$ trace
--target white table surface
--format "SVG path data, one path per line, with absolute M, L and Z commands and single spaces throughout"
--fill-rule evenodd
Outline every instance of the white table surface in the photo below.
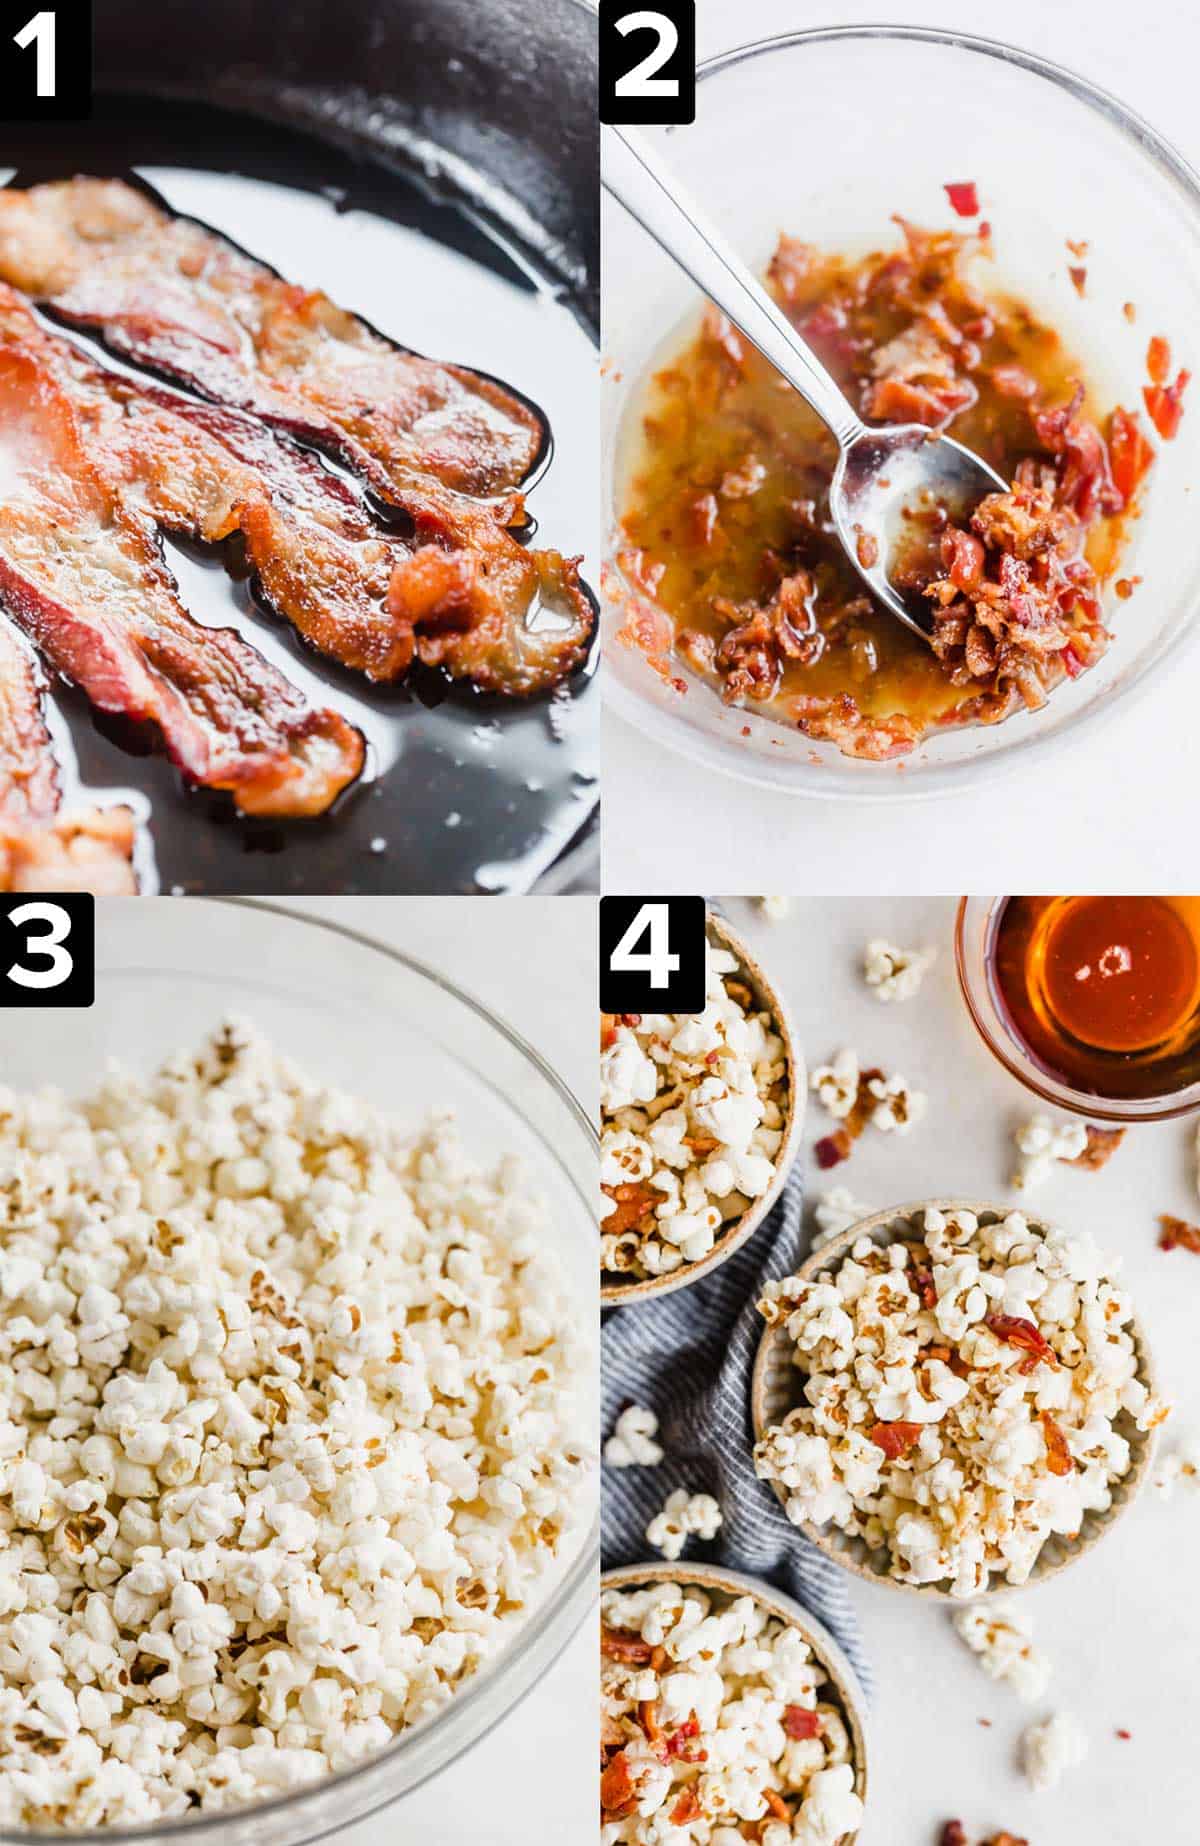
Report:
M 539 1685 L 501 1725 L 450 1767 L 397 1804 L 336 1836 L 347 1846 L 552 1846 L 582 1846 L 595 1832 L 597 1662 L 595 1624 L 587 1621 Z M 540 1050 L 585 1104 L 596 1105 L 597 1078 L 595 1053 L 595 903 L 591 898 L 523 898 L 507 903 L 470 898 L 378 898 L 314 900 L 289 906 L 306 913 L 331 916 L 429 963 L 504 1015 Z M 530 953 L 536 947 L 536 975 L 531 977 Z
M 1200 1836 L 1200 1755 L 1195 1742 L 1195 1662 L 1200 1646 L 1200 1607 L 1195 1588 L 1200 1528 L 1200 1493 L 1180 1487 L 1169 1502 L 1149 1490 L 1086 1560 L 1046 1585 L 1020 1592 L 1054 1670 L 1046 1699 L 1034 1708 L 986 1678 L 941 1607 L 882 1587 L 854 1584 L 853 1594 L 876 1677 L 871 1733 L 871 1800 L 860 1846 L 937 1846 L 939 1824 L 958 1816 L 972 1842 L 1004 1827 L 1037 1846 L 1191 1846 Z M 847 1163 L 809 1178 L 808 1209 L 819 1192 L 841 1182 L 865 1205 L 878 1209 L 941 1193 L 1013 1203 L 1011 1126 L 1039 1106 L 977 1039 L 958 994 L 951 947 L 953 905 L 944 899 L 796 900 L 783 923 L 770 923 L 746 900 L 728 899 L 725 907 L 790 1005 L 810 1067 L 846 1045 L 928 1093 L 928 1115 L 903 1139 L 867 1131 Z M 1106 1169 L 1094 1174 L 1062 1169 L 1028 1197 L 1029 1207 L 1052 1219 L 1090 1229 L 1122 1262 L 1165 1394 L 1176 1404 L 1162 1441 L 1200 1431 L 1200 1382 L 1195 1361 L 1200 1259 L 1156 1248 L 1157 1213 L 1200 1218 L 1190 1121 L 1131 1129 Z M 1019 1732 L 1031 1719 L 1060 1708 L 1077 1716 L 1090 1738 L 1090 1755 L 1050 1793 L 1033 1794 L 1014 1764 Z M 939 958 L 916 997 L 901 1004 L 882 1005 L 860 977 L 862 945 L 878 934 L 905 948 L 938 944 Z M 814 1098 L 803 1138 L 806 1151 L 832 1124 Z
M 997 857 L 1007 882 L 1024 889 L 1124 890 L 1169 882 L 1180 837 L 1190 829 L 1198 754 L 1194 707 L 1200 663 L 1194 656 L 1184 669 L 1086 735 L 962 795 L 910 803 L 823 803 L 705 773 L 608 712 L 604 716 L 604 889 L 628 891 L 795 888 L 852 893 L 990 889 Z M 787 29 L 869 21 L 943 26 L 1012 42 L 1076 69 L 1132 106 L 1200 167 L 1200 111 L 1196 109 L 1195 70 L 1200 50 L 1200 13 L 1178 0 L 1146 0 L 1134 10 L 1112 0 L 1012 0 L 1001 15 L 982 0 L 924 0 L 918 6 L 868 0 L 802 5 L 796 0 L 699 0 L 698 49 L 701 57 Z

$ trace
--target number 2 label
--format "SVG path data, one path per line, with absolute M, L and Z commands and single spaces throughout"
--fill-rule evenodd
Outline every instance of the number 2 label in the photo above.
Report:
M 642 124 L 676 125 L 693 121 L 695 114 L 696 0 L 655 0 L 654 4 L 636 4 L 629 0 L 599 0 L 599 100 L 601 121 L 619 126 Z

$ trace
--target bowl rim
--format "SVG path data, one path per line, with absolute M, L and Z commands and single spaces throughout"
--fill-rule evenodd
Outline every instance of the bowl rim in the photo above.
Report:
M 734 1596 L 749 1595 L 776 1618 L 797 1629 L 828 1676 L 850 1731 L 855 1765 L 855 1790 L 866 1807 L 869 1784 L 869 1729 L 866 1697 L 851 1662 L 827 1626 L 794 1598 L 751 1573 L 704 1563 L 676 1563 L 660 1560 L 654 1563 L 626 1565 L 605 1570 L 600 1577 L 600 1594 L 662 1582 L 689 1585 Z M 851 1846 L 858 1833 L 843 1836 L 838 1846 Z
M 362 1807 L 297 1835 L 308 1846 L 352 1824 L 359 1825 L 442 1773 L 510 1717 L 580 1629 L 592 1600 L 601 1551 L 599 1497 L 576 1555 L 506 1646 L 437 1712 L 395 1735 L 392 1741 L 360 1762 L 264 1799 L 117 1826 L 52 1829 L 0 1826 L 0 1841 L 12 1846 L 33 1846 L 48 1839 L 103 1841 L 105 1846 L 155 1846 L 164 1839 L 210 1840 L 225 1833 L 242 1840 L 239 1828 L 259 1826 L 336 1790 L 373 1788 Z M 334 935 L 409 969 L 473 1012 L 486 1026 L 497 1031 L 540 1073 L 585 1133 L 598 1159 L 599 1137 L 593 1118 L 544 1056 L 503 1016 L 467 989 L 421 959 L 339 919 L 288 902 L 240 895 L 207 894 L 185 900 L 188 906 L 207 904 L 252 911 Z M 387 1771 L 407 1742 L 426 1738 L 448 1715 L 471 1711 L 486 1701 L 503 1673 L 537 1651 L 547 1633 L 553 1641 L 536 1675 L 530 1676 L 499 1713 L 479 1725 L 399 1792 L 387 1787 Z
M 968 1597 L 957 1596 L 940 1581 L 918 1585 L 896 1579 L 890 1570 L 877 1572 L 861 1560 L 862 1540 L 844 1535 L 835 1527 L 802 1522 L 795 1528 L 823 1554 L 860 1579 L 883 1588 L 957 1608 L 1017 1594 L 1064 1572 L 1094 1548 L 1138 1498 L 1152 1467 L 1157 1440 L 1157 1428 L 1130 1436 L 1131 1465 L 1119 1483 L 1123 1493 L 1105 1512 L 1084 1514 L 1092 1528 L 1063 1543 L 1065 1554 L 1043 1563 L 1044 1545 L 1025 1583 L 993 1582 Z M 993 1221 L 1018 1213 L 1040 1232 L 1053 1228 L 1047 1220 L 1009 1204 L 952 1197 L 934 1197 L 893 1206 L 869 1215 L 812 1252 L 795 1272 L 803 1280 L 813 1280 L 848 1254 L 859 1237 L 868 1236 L 879 1245 L 897 1241 L 893 1233 L 902 1225 L 915 1230 L 915 1218 L 929 1209 L 942 1211 L 965 1210 Z M 768 1367 L 788 1336 L 783 1323 L 764 1326 L 755 1358 L 751 1383 L 751 1416 L 756 1444 L 769 1428 L 766 1409 Z M 1139 1319 L 1135 1315 L 1125 1324 L 1135 1343 L 1139 1378 L 1152 1393 L 1155 1388 L 1155 1366 Z M 768 1484 L 786 1512 L 786 1492 L 772 1480 Z
M 747 1242 L 776 1205 L 797 1157 L 807 1105 L 807 1069 L 791 1015 L 778 987 L 763 971 L 757 959 L 723 915 L 709 908 L 706 913 L 706 932 L 737 956 L 740 968 L 755 991 L 755 998 L 764 1002 L 757 1010 L 768 1011 L 783 1041 L 789 1087 L 784 1136 L 776 1161 L 776 1170 L 768 1190 L 725 1228 L 705 1257 L 658 1277 L 646 1277 L 627 1283 L 605 1281 L 608 1272 L 601 1270 L 600 1296 L 602 1309 L 663 1297 L 708 1276 Z
M 1103 696 L 1055 730 L 1038 731 L 1003 742 L 985 758 L 922 765 L 909 779 L 902 775 L 906 759 L 873 767 L 893 770 L 888 779 L 865 774 L 859 787 L 835 757 L 820 765 L 830 774 L 793 775 L 799 763 L 745 754 L 732 736 L 711 738 L 680 719 L 676 711 L 653 703 L 612 673 L 605 677 L 605 702 L 639 733 L 710 774 L 803 799 L 868 804 L 938 800 L 961 795 L 976 781 L 1022 770 L 1036 752 L 1040 765 L 1103 720 L 1111 723 L 1114 708 L 1130 710 L 1200 645 L 1200 598 L 1186 625 L 1164 651 L 1109 701 Z M 1136 111 L 1110 92 L 1066 65 L 998 39 L 936 27 L 867 23 L 806 28 L 769 35 L 729 47 L 704 59 L 697 67 L 698 84 L 763 54 L 826 43 L 890 41 L 938 46 L 991 58 L 1049 82 L 1092 111 L 1156 168 L 1200 222 L 1200 174 L 1172 143 Z M 606 609 L 614 603 L 604 579 L 616 566 L 612 533 L 604 536 L 600 600 Z M 611 474 L 611 456 L 604 455 L 604 476 Z M 699 679 L 695 683 L 711 698 L 713 690 Z

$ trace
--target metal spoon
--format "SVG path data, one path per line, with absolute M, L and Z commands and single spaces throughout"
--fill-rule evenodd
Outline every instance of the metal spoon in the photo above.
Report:
M 912 537 L 912 514 L 940 506 L 956 524 L 965 522 L 983 497 L 1009 485 L 977 455 L 953 439 L 918 424 L 873 426 L 865 424 L 811 349 L 640 136 L 607 125 L 602 128 L 602 182 L 607 189 L 800 394 L 832 432 L 840 448 L 830 490 L 831 514 L 846 554 L 870 591 L 894 616 L 927 641 L 933 623 L 928 601 L 917 592 L 893 585 L 891 572 L 906 536 Z

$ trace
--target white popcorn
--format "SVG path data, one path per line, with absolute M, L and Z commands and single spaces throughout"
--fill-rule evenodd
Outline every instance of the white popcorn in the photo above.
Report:
M 992 1601 L 984 1605 L 974 1605 L 954 1613 L 953 1622 L 958 1635 L 977 1656 L 984 1671 L 990 1678 L 1009 1685 L 1026 1702 L 1037 1702 L 1044 1696 L 1051 1672 L 1050 1661 L 1034 1647 L 1032 1640 L 1032 1622 L 1027 1613 L 1010 1603 Z
M 746 1827 L 766 1846 L 837 1846 L 859 1829 L 863 1818 L 848 1723 L 826 1688 L 826 1677 L 798 1630 L 781 1622 L 750 1597 L 728 1598 L 669 1583 L 603 1594 L 601 1840 L 608 1846 L 743 1846 Z
M 896 1074 L 890 1077 L 869 1079 L 867 1089 L 877 1102 L 871 1116 L 872 1125 L 884 1132 L 907 1133 L 913 1124 L 922 1118 L 927 1109 L 927 1097 L 923 1093 L 911 1090 L 903 1077 Z
M 689 1537 L 695 1536 L 707 1542 L 715 1537 L 722 1524 L 722 1513 L 716 1500 L 705 1494 L 690 1495 L 686 1489 L 678 1489 L 669 1496 L 661 1511 L 649 1524 L 645 1534 L 647 1542 L 670 1561 L 676 1561 L 681 1555 Z
M 601 1067 L 601 1265 L 605 1271 L 640 1278 L 663 1275 L 708 1256 L 725 1230 L 771 1188 L 784 1135 L 788 1085 L 785 1047 L 768 1012 L 756 1010 L 734 955 L 708 944 L 705 1009 L 697 1015 L 602 1016 Z
M 232 1023 L 143 1083 L 115 1068 L 94 1097 L 77 1107 L 53 1091 L 0 1098 L 0 1692 L 0 1822 L 10 1828 L 133 1825 L 258 1799 L 350 1766 L 436 1710 L 503 1646 L 536 1599 L 578 1511 L 586 1461 L 576 1438 L 574 1310 L 545 1246 L 545 1215 L 510 1158 L 486 1174 L 466 1154 L 445 1111 L 410 1137 L 357 1100 L 309 1082 L 245 1027 Z
M 812 1238 L 812 1248 L 822 1247 L 858 1222 L 870 1216 L 872 1208 L 859 1203 L 847 1187 L 838 1186 L 819 1196 L 813 1213 L 819 1230 Z
M 1157 1456 L 1151 1472 L 1151 1485 L 1164 1501 L 1173 1497 L 1176 1487 L 1181 1485 L 1192 1490 L 1200 1489 L 1200 1440 L 1193 1438 Z
M 1021 1158 L 1010 1182 L 1015 1190 L 1027 1192 L 1042 1184 L 1052 1173 L 1056 1164 L 1074 1161 L 1087 1147 L 1086 1124 L 1074 1122 L 1055 1122 L 1045 1113 L 1038 1113 L 1015 1129 L 1014 1140 Z
M 604 1459 L 612 1467 L 657 1466 L 663 1460 L 663 1450 L 654 1439 L 658 1430 L 658 1421 L 653 1411 L 639 1405 L 630 1405 L 618 1416 L 613 1433 L 604 1446 Z
M 845 1119 L 850 1113 L 857 1098 L 860 1075 L 860 1062 L 857 1052 L 849 1048 L 845 1048 L 836 1054 L 831 1064 L 813 1069 L 810 1078 L 810 1086 L 826 1110 L 837 1119 Z
M 775 1485 L 794 1524 L 833 1525 L 887 1556 L 889 1571 L 902 1582 L 942 1584 L 966 1602 L 990 1588 L 992 1577 L 1023 1584 L 1051 1536 L 1078 1534 L 1088 1512 L 1104 1512 L 1131 1464 L 1130 1427 L 1150 1431 L 1170 1413 L 1138 1376 L 1138 1356 L 1131 1333 L 1132 1303 L 1112 1280 L 1113 1268 L 1089 1236 L 1035 1230 L 1018 1211 L 987 1225 L 967 1210 L 924 1212 L 921 1238 L 882 1245 L 860 1235 L 833 1269 L 810 1280 L 788 1277 L 767 1283 L 758 1309 L 769 1325 L 783 1325 L 804 1379 L 802 1401 L 760 1439 L 754 1454 L 756 1474 Z
M 1081 1763 L 1088 1753 L 1088 1740 L 1078 1721 L 1068 1714 L 1055 1714 L 1027 1728 L 1021 1739 L 1021 1760 L 1026 1777 L 1036 1791 L 1043 1792 L 1053 1788 L 1065 1772 Z
M 882 1002 L 902 1001 L 914 996 L 919 989 L 925 974 L 936 959 L 936 949 L 903 950 L 881 939 L 875 939 L 868 943 L 864 953 L 863 973 L 866 983 L 875 990 L 876 997 Z
M 784 922 L 790 913 L 793 900 L 787 896 L 762 896 L 758 901 L 763 913 L 768 920 L 774 923 Z

